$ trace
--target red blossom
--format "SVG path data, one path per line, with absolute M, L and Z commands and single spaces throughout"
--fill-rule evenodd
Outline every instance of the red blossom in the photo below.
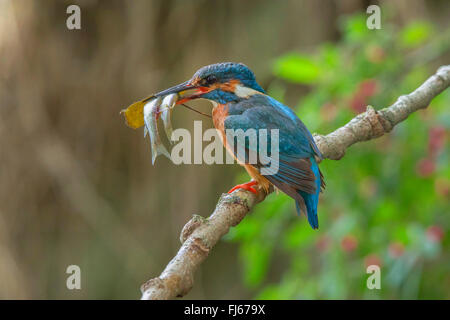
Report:
M 434 162 L 433 159 L 429 158 L 424 158 L 419 161 L 416 166 L 416 171 L 419 176 L 424 177 L 428 177 L 434 173 L 436 167 Z
M 358 245 L 358 241 L 357 240 L 354 236 L 350 235 L 347 235 L 343 237 L 341 241 L 341 248 L 346 252 L 350 252 L 356 249 Z
M 362 95 L 366 97 L 370 97 L 374 95 L 376 93 L 377 89 L 377 81 L 373 79 L 367 79 L 360 83 L 359 90 Z
M 366 256 L 364 260 L 365 266 L 367 267 L 371 265 L 378 265 L 380 268 L 382 265 L 382 261 L 378 255 L 374 254 L 369 254 L 371 255 Z
M 444 230 L 440 227 L 436 225 L 434 225 L 427 228 L 426 233 L 427 238 L 431 241 L 434 242 L 441 242 L 444 236 Z
M 363 96 L 359 95 L 355 95 L 352 99 L 350 103 L 351 109 L 357 114 L 361 113 L 365 110 L 366 104 L 366 100 Z
M 444 147 L 446 139 L 446 129 L 441 126 L 438 126 L 430 128 L 429 133 L 428 147 L 429 155 L 433 157 L 437 155 L 442 148 Z
M 399 242 L 394 242 L 390 244 L 388 249 L 389 255 L 393 258 L 398 258 L 404 254 L 405 249 L 403 244 Z
M 363 80 L 359 85 L 357 90 L 353 96 L 350 102 L 351 109 L 356 113 L 360 113 L 364 111 L 366 107 L 368 99 L 374 95 L 377 91 L 378 85 L 376 80 L 372 79 Z

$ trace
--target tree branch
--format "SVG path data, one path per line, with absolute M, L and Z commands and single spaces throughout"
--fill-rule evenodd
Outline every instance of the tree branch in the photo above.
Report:
M 444 66 L 438 69 L 436 74 L 429 78 L 418 88 L 410 94 L 399 97 L 397 101 L 389 107 L 376 111 L 370 106 L 367 107 L 367 111 L 358 115 L 344 126 L 325 136 L 321 135 L 314 135 L 316 143 L 325 158 L 338 160 L 344 156 L 346 149 L 355 143 L 370 140 L 381 136 L 391 131 L 395 125 L 406 119 L 410 114 L 420 109 L 426 108 L 433 98 L 443 91 L 449 86 L 450 78 L 450 66 Z
M 240 189 L 230 194 L 223 194 L 211 216 L 207 219 L 196 215 L 185 225 L 181 233 L 180 238 L 182 245 L 175 257 L 170 261 L 161 275 L 144 283 L 141 288 L 143 300 L 154 299 L 170 299 L 183 296 L 192 288 L 194 281 L 194 274 L 196 270 L 223 235 L 227 233 L 230 227 L 236 226 L 252 208 L 256 204 L 264 200 L 267 194 L 260 188 L 258 195 Z M 449 87 L 450 83 L 450 65 L 439 68 L 438 72 L 428 79 L 412 93 L 401 97 L 390 107 L 377 111 L 368 105 L 367 111 L 358 115 L 344 126 L 325 136 L 321 135 L 313 135 L 318 147 L 325 158 L 337 160 L 343 157 L 347 148 L 356 143 L 377 138 L 391 131 L 395 125 L 403 121 L 412 113 L 422 108 L 426 108 L 432 99 Z

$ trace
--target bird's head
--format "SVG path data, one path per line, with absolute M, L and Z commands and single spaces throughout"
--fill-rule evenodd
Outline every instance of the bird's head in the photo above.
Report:
M 241 63 L 236 63 L 228 62 L 209 65 L 200 69 L 194 74 L 190 80 L 156 94 L 155 96 L 165 96 L 169 94 L 177 93 L 179 97 L 177 105 L 194 99 L 200 98 L 207 99 L 216 103 L 223 104 L 230 102 L 236 102 L 246 98 L 256 93 L 265 93 L 256 81 L 253 72 L 245 65 Z
M 177 99 L 176 104 L 181 105 L 188 101 L 200 98 L 206 99 L 214 103 L 223 104 L 231 102 L 238 102 L 248 98 L 252 95 L 258 93 L 264 94 L 264 90 L 259 85 L 256 81 L 253 73 L 248 67 L 241 63 L 236 63 L 229 62 L 225 63 L 219 63 L 206 66 L 198 70 L 189 80 L 134 103 L 120 112 L 124 114 L 127 125 L 135 129 L 144 125 L 143 114 L 143 110 L 146 103 L 150 100 L 156 97 L 164 97 L 171 94 L 177 94 Z

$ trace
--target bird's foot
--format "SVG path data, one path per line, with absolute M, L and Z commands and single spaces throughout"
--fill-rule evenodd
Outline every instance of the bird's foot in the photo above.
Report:
M 254 188 L 251 186 L 257 185 L 257 181 L 253 181 L 253 180 L 247 183 L 237 185 L 230 190 L 229 189 L 228 193 L 232 193 L 234 191 L 238 189 L 244 189 L 251 192 L 255 194 L 258 194 L 258 191 Z

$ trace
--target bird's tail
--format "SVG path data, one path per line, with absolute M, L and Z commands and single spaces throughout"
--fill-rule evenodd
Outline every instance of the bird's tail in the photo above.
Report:
M 310 194 L 303 191 L 298 191 L 298 192 L 304 200 L 304 204 L 297 200 L 296 203 L 296 208 L 299 215 L 302 210 L 307 217 L 309 223 L 313 229 L 318 229 L 319 225 L 318 220 L 317 209 L 319 197 L 319 194 L 321 190 L 321 186 L 323 185 L 322 181 L 322 177 L 315 159 L 312 157 L 310 158 L 311 164 L 311 168 L 316 178 L 315 181 L 316 187 L 316 191 L 314 194 Z

